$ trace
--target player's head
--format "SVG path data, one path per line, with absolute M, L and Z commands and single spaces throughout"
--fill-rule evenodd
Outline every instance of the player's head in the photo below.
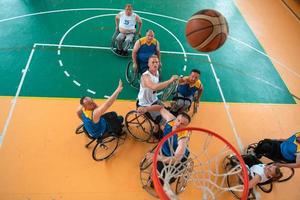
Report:
M 159 60 L 157 55 L 153 55 L 149 57 L 148 62 L 149 71 L 153 72 L 153 73 L 155 72 L 156 73 L 159 67 Z
M 97 106 L 97 104 L 93 101 L 94 100 L 90 97 L 85 96 L 80 99 L 80 103 L 85 109 L 90 110 L 94 110 Z
M 278 167 L 274 165 L 266 165 L 264 169 L 264 170 L 266 177 L 270 179 L 271 177 L 273 180 L 277 180 L 281 178 L 282 177 L 282 173 L 279 167 Z
M 125 7 L 125 13 L 128 17 L 129 16 L 133 13 L 132 12 L 133 9 L 131 4 L 126 4 Z
M 147 42 L 151 42 L 153 40 L 154 36 L 154 31 L 152 29 L 148 29 L 146 33 L 146 36 Z
M 195 83 L 198 79 L 199 81 L 199 78 L 201 74 L 201 72 L 200 71 L 196 69 L 192 69 L 190 75 L 189 74 L 189 79 L 191 83 Z
M 176 129 L 180 128 L 184 128 L 187 127 L 191 120 L 190 116 L 186 113 L 184 112 L 182 112 L 178 114 L 175 120 L 175 125 Z

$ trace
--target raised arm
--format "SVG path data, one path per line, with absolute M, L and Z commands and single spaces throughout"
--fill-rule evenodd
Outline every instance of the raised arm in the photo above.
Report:
M 132 53 L 132 58 L 134 66 L 135 67 L 137 67 L 137 53 L 140 47 L 140 42 L 141 41 L 137 40 L 134 45 Z
M 160 45 L 158 41 L 157 40 L 156 53 L 156 54 L 160 62 L 161 62 L 160 49 Z
M 202 83 L 198 89 L 198 93 L 196 98 L 196 102 L 199 102 L 203 93 L 204 88 L 203 85 Z
M 97 123 L 102 115 L 105 113 L 114 102 L 119 94 L 122 90 L 123 89 L 123 85 L 121 80 L 119 80 L 119 84 L 117 88 L 111 96 L 100 106 L 95 109 L 93 113 L 93 122 Z
M 115 18 L 115 29 L 118 30 L 119 23 L 120 19 L 120 15 L 118 13 Z
M 76 112 L 77 115 L 82 122 L 82 112 L 83 114 L 82 110 L 82 106 L 79 106 Z
M 300 153 L 297 153 L 296 160 L 296 162 L 294 163 L 275 163 L 276 166 L 281 167 L 297 168 L 300 168 Z
M 141 18 L 137 15 L 136 16 L 136 20 L 138 23 L 138 27 L 137 34 L 141 35 L 140 34 L 140 33 L 142 26 L 142 22 Z
M 253 188 L 254 187 L 260 182 L 261 178 L 259 175 L 255 175 L 249 182 L 249 189 Z
M 161 90 L 165 88 L 174 81 L 178 79 L 178 76 L 177 75 L 173 75 L 169 80 L 163 82 L 157 83 L 153 83 L 151 80 L 150 76 L 146 74 L 142 76 L 142 80 L 141 80 L 144 86 L 145 87 L 150 88 L 152 90 L 156 91 Z
M 171 113 L 169 111 L 162 107 L 160 110 L 160 113 L 163 118 L 168 122 L 174 120 L 176 117 Z

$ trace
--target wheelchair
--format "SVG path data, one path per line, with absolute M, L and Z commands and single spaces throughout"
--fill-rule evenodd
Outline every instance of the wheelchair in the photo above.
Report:
M 127 54 L 121 55 L 123 54 L 118 54 L 116 50 L 117 50 L 117 43 L 116 39 L 119 34 L 120 33 L 118 29 L 116 29 L 112 37 L 111 47 L 111 51 L 116 55 L 122 57 L 129 57 L 132 55 L 128 52 Z M 141 35 L 136 33 L 135 32 L 133 39 L 130 43 L 130 47 L 128 48 L 132 48 L 136 41 L 140 38 L 141 38 Z M 124 39 L 123 43 L 125 41 Z
M 137 67 L 137 70 L 134 70 L 133 65 L 133 61 L 131 61 L 133 60 L 129 61 L 127 65 L 125 74 L 127 82 L 128 82 L 130 86 L 138 90 L 140 86 L 140 83 L 141 73 L 139 69 L 139 67 Z
M 192 100 L 190 98 L 184 97 L 179 96 L 177 92 L 177 88 L 179 84 L 179 81 L 178 81 L 171 83 L 168 87 L 163 90 L 160 100 L 164 102 L 171 98 L 171 106 L 167 109 L 171 110 L 169 111 L 176 116 L 177 116 L 178 113 L 182 111 L 189 112 L 192 106 L 192 115 L 190 116 L 194 116 L 197 113 L 198 109 L 198 103 L 196 99 L 196 97 L 198 94 L 198 92 L 195 93 Z M 184 103 L 182 104 L 184 105 L 180 106 L 176 103 L 180 101 Z
M 281 172 L 282 170 L 283 176 L 276 182 L 284 182 L 289 180 L 293 177 L 295 172 L 294 169 L 295 168 L 281 167 L 280 166 Z M 269 158 L 267 155 L 256 155 L 255 151 L 256 147 L 257 149 L 258 143 L 253 143 L 249 145 L 246 150 L 246 154 L 252 154 L 259 158 L 262 156 L 264 156 L 269 159 L 273 161 L 268 164 L 270 164 L 275 162 L 286 163 L 285 161 L 274 159 Z
M 120 141 L 122 140 L 124 142 L 126 138 L 126 134 L 127 133 L 122 130 L 123 125 L 119 123 L 117 124 L 116 125 L 116 120 L 112 123 L 111 123 L 114 117 L 108 116 L 112 114 L 110 113 L 105 113 L 107 114 L 103 115 L 109 124 L 113 124 L 111 126 L 111 130 L 107 132 L 104 133 L 101 137 L 97 138 L 95 138 L 90 134 L 87 131 L 84 127 L 84 124 L 79 125 L 76 129 L 74 133 L 79 134 L 83 133 L 91 140 L 84 146 L 88 149 L 90 145 L 96 141 L 96 143 L 94 147 L 92 152 L 92 156 L 95 161 L 102 161 L 111 157 L 121 143 Z
M 238 175 L 238 172 L 240 168 L 238 159 L 234 156 L 230 155 L 228 155 L 224 158 L 223 163 L 223 167 L 228 174 L 226 177 L 226 182 L 228 186 L 228 188 L 234 188 L 238 186 L 236 185 L 243 185 L 244 180 L 242 179 L 240 175 Z M 257 184 L 258 188 L 264 192 L 266 193 L 270 193 L 272 191 L 274 182 L 283 182 L 288 180 L 293 176 L 294 172 L 293 170 L 288 170 L 291 168 L 288 168 L 284 170 L 281 169 L 283 175 L 280 179 L 275 181 L 275 180 L 270 179 L 265 182 Z M 242 191 L 235 190 L 233 189 L 228 190 L 238 199 L 241 199 L 242 195 Z M 248 199 L 256 199 L 255 192 L 254 194 L 253 189 L 249 189 Z M 259 164 L 263 163 L 262 162 L 252 154 L 248 154 L 241 156 L 244 158 L 249 155 L 256 159 L 255 163 Z M 267 164 L 271 164 L 273 163 L 269 163 Z M 250 176 L 249 174 L 249 178 L 250 180 Z
M 125 125 L 129 133 L 137 140 L 143 142 L 152 143 L 156 143 L 161 139 L 162 135 L 160 130 L 156 133 L 154 133 L 154 126 L 157 124 L 159 126 L 158 124 L 160 120 L 159 116 L 155 119 L 153 119 L 149 113 L 142 114 L 137 112 L 136 110 L 131 110 L 133 111 L 128 112 L 126 116 L 125 117 Z
M 145 154 L 139 165 L 140 171 L 140 178 L 142 186 L 142 188 L 146 190 L 149 194 L 157 198 L 158 198 L 158 196 L 154 188 L 153 182 L 152 179 L 152 167 L 153 169 L 152 159 L 149 159 L 145 156 L 148 154 Z M 192 159 L 190 158 L 189 158 L 184 166 L 185 168 L 182 173 L 178 176 L 174 177 L 176 184 L 171 186 L 175 188 L 173 191 L 177 194 L 182 193 L 185 189 L 190 178 L 194 167 L 194 163 Z M 153 153 L 156 147 L 156 146 L 149 151 L 147 152 Z
M 138 66 L 136 70 L 134 70 L 133 66 L 133 62 L 132 60 L 128 62 L 126 69 L 125 75 L 126 79 L 130 86 L 138 90 L 139 90 L 140 84 L 140 80 L 142 73 L 139 67 Z M 159 68 L 159 80 L 163 80 L 161 78 L 161 65 Z

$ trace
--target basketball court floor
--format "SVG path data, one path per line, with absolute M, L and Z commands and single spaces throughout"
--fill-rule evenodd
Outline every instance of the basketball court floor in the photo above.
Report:
M 184 2 L 167 0 L 163 3 L 159 1 L 125 1 L 121 0 L 99 1 L 68 0 L 58 1 L 0 0 L 1 7 L 0 18 L 0 67 L 0 200 L 77 199 L 155 199 L 141 188 L 139 177 L 139 163 L 143 156 L 153 145 L 138 142 L 129 137 L 112 158 L 102 162 L 95 162 L 91 156 L 92 150 L 84 147 L 88 140 L 82 135 L 75 135 L 74 130 L 81 123 L 75 113 L 81 96 L 92 96 L 100 104 L 106 95 L 110 95 L 117 85 L 119 79 L 123 79 L 124 89 L 111 109 L 123 115 L 134 109 L 137 92 L 126 83 L 125 68 L 130 59 L 117 57 L 110 50 L 111 37 L 114 31 L 114 16 L 128 3 L 132 3 L 135 11 L 143 20 L 142 35 L 149 28 L 154 29 L 156 37 L 161 43 L 163 69 L 162 78 L 166 81 L 172 74 L 187 75 L 191 69 L 196 68 L 202 71 L 201 80 L 204 86 L 204 92 L 198 112 L 192 119 L 192 126 L 213 130 L 226 138 L 239 150 L 254 142 L 264 138 L 286 138 L 300 129 L 299 105 L 300 89 L 300 69 L 298 60 L 300 49 L 300 22 L 280 0 L 227 1 L 221 0 L 210 1 L 198 0 Z M 184 34 L 186 22 L 193 13 L 204 8 L 216 9 L 225 16 L 229 25 L 229 37 L 223 47 L 216 51 L 208 54 L 195 51 L 188 45 Z M 300 183 L 299 169 L 289 182 L 276 184 L 271 194 L 266 194 L 259 191 L 262 199 L 299 199 L 299 193 L 295 190 Z M 229 194 L 226 198 L 233 199 Z

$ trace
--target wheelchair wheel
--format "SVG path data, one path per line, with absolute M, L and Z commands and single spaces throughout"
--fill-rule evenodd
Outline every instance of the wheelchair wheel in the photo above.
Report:
M 151 122 L 149 118 L 146 115 L 137 113 L 136 111 L 131 111 L 126 115 L 125 120 L 125 124 L 129 133 L 137 140 L 144 142 L 145 141 L 149 140 L 152 135 L 153 131 L 153 127 Z
M 164 89 L 162 94 L 161 97 L 161 101 L 166 101 L 171 95 L 175 95 L 173 94 L 175 93 L 178 86 L 178 81 L 174 81 L 176 82 L 172 82 L 169 86 Z
M 94 148 L 92 154 L 94 160 L 99 161 L 106 159 L 112 155 L 117 148 L 118 146 L 119 138 L 113 135 L 107 135 L 97 141 L 97 143 Z
M 294 172 L 295 173 L 293 168 L 284 167 L 280 167 L 280 169 L 283 175 L 279 180 L 276 181 L 279 182 L 284 182 L 289 180 L 294 176 Z
M 84 125 L 82 124 L 78 126 L 75 131 L 76 134 L 80 134 L 84 132 L 85 132 L 84 127 Z
M 194 166 L 194 161 L 191 159 L 190 158 L 187 162 L 186 166 L 185 166 L 186 168 L 183 173 L 180 177 L 178 177 L 176 185 L 176 191 L 175 189 L 176 194 L 178 194 L 184 191 L 187 185 L 188 181 L 190 178 L 192 174 Z
M 142 188 L 146 190 L 149 194 L 157 198 L 158 198 L 158 196 L 154 188 L 153 182 L 151 176 L 152 178 L 151 172 L 152 174 L 152 167 L 153 167 L 152 163 L 152 159 L 147 159 L 145 153 L 145 155 L 141 161 L 140 164 L 140 178 L 142 186 Z M 156 146 L 149 151 L 149 152 L 153 152 L 156 147 Z
M 234 172 L 234 162 L 231 158 L 229 154 L 228 156 L 225 157 L 223 163 L 223 168 L 224 168 L 226 173 L 232 171 L 235 173 L 230 173 L 226 176 L 226 180 L 228 188 L 231 188 L 238 185 L 241 185 L 242 182 L 243 184 L 243 180 Z M 230 189 L 230 191 L 234 196 L 235 198 L 240 199 L 242 198 L 242 190 L 240 191 Z
M 195 101 L 197 100 L 194 100 L 193 103 L 193 107 L 192 116 L 193 116 L 197 113 L 199 104 Z
M 140 170 L 140 178 L 142 186 L 143 189 L 145 190 L 151 195 L 157 198 L 158 198 L 158 196 L 155 190 L 153 182 L 151 176 L 152 178 L 152 164 L 147 167 L 149 168 L 141 169 Z
M 134 70 L 133 65 L 133 61 L 131 61 L 127 64 L 126 73 L 126 79 L 127 81 L 133 88 L 138 89 L 139 89 L 140 83 L 140 76 L 139 72 Z
M 273 183 L 271 182 L 269 182 L 265 184 L 264 183 L 262 184 L 258 184 L 258 186 L 262 191 L 266 193 L 270 193 L 272 191 L 273 187 Z

